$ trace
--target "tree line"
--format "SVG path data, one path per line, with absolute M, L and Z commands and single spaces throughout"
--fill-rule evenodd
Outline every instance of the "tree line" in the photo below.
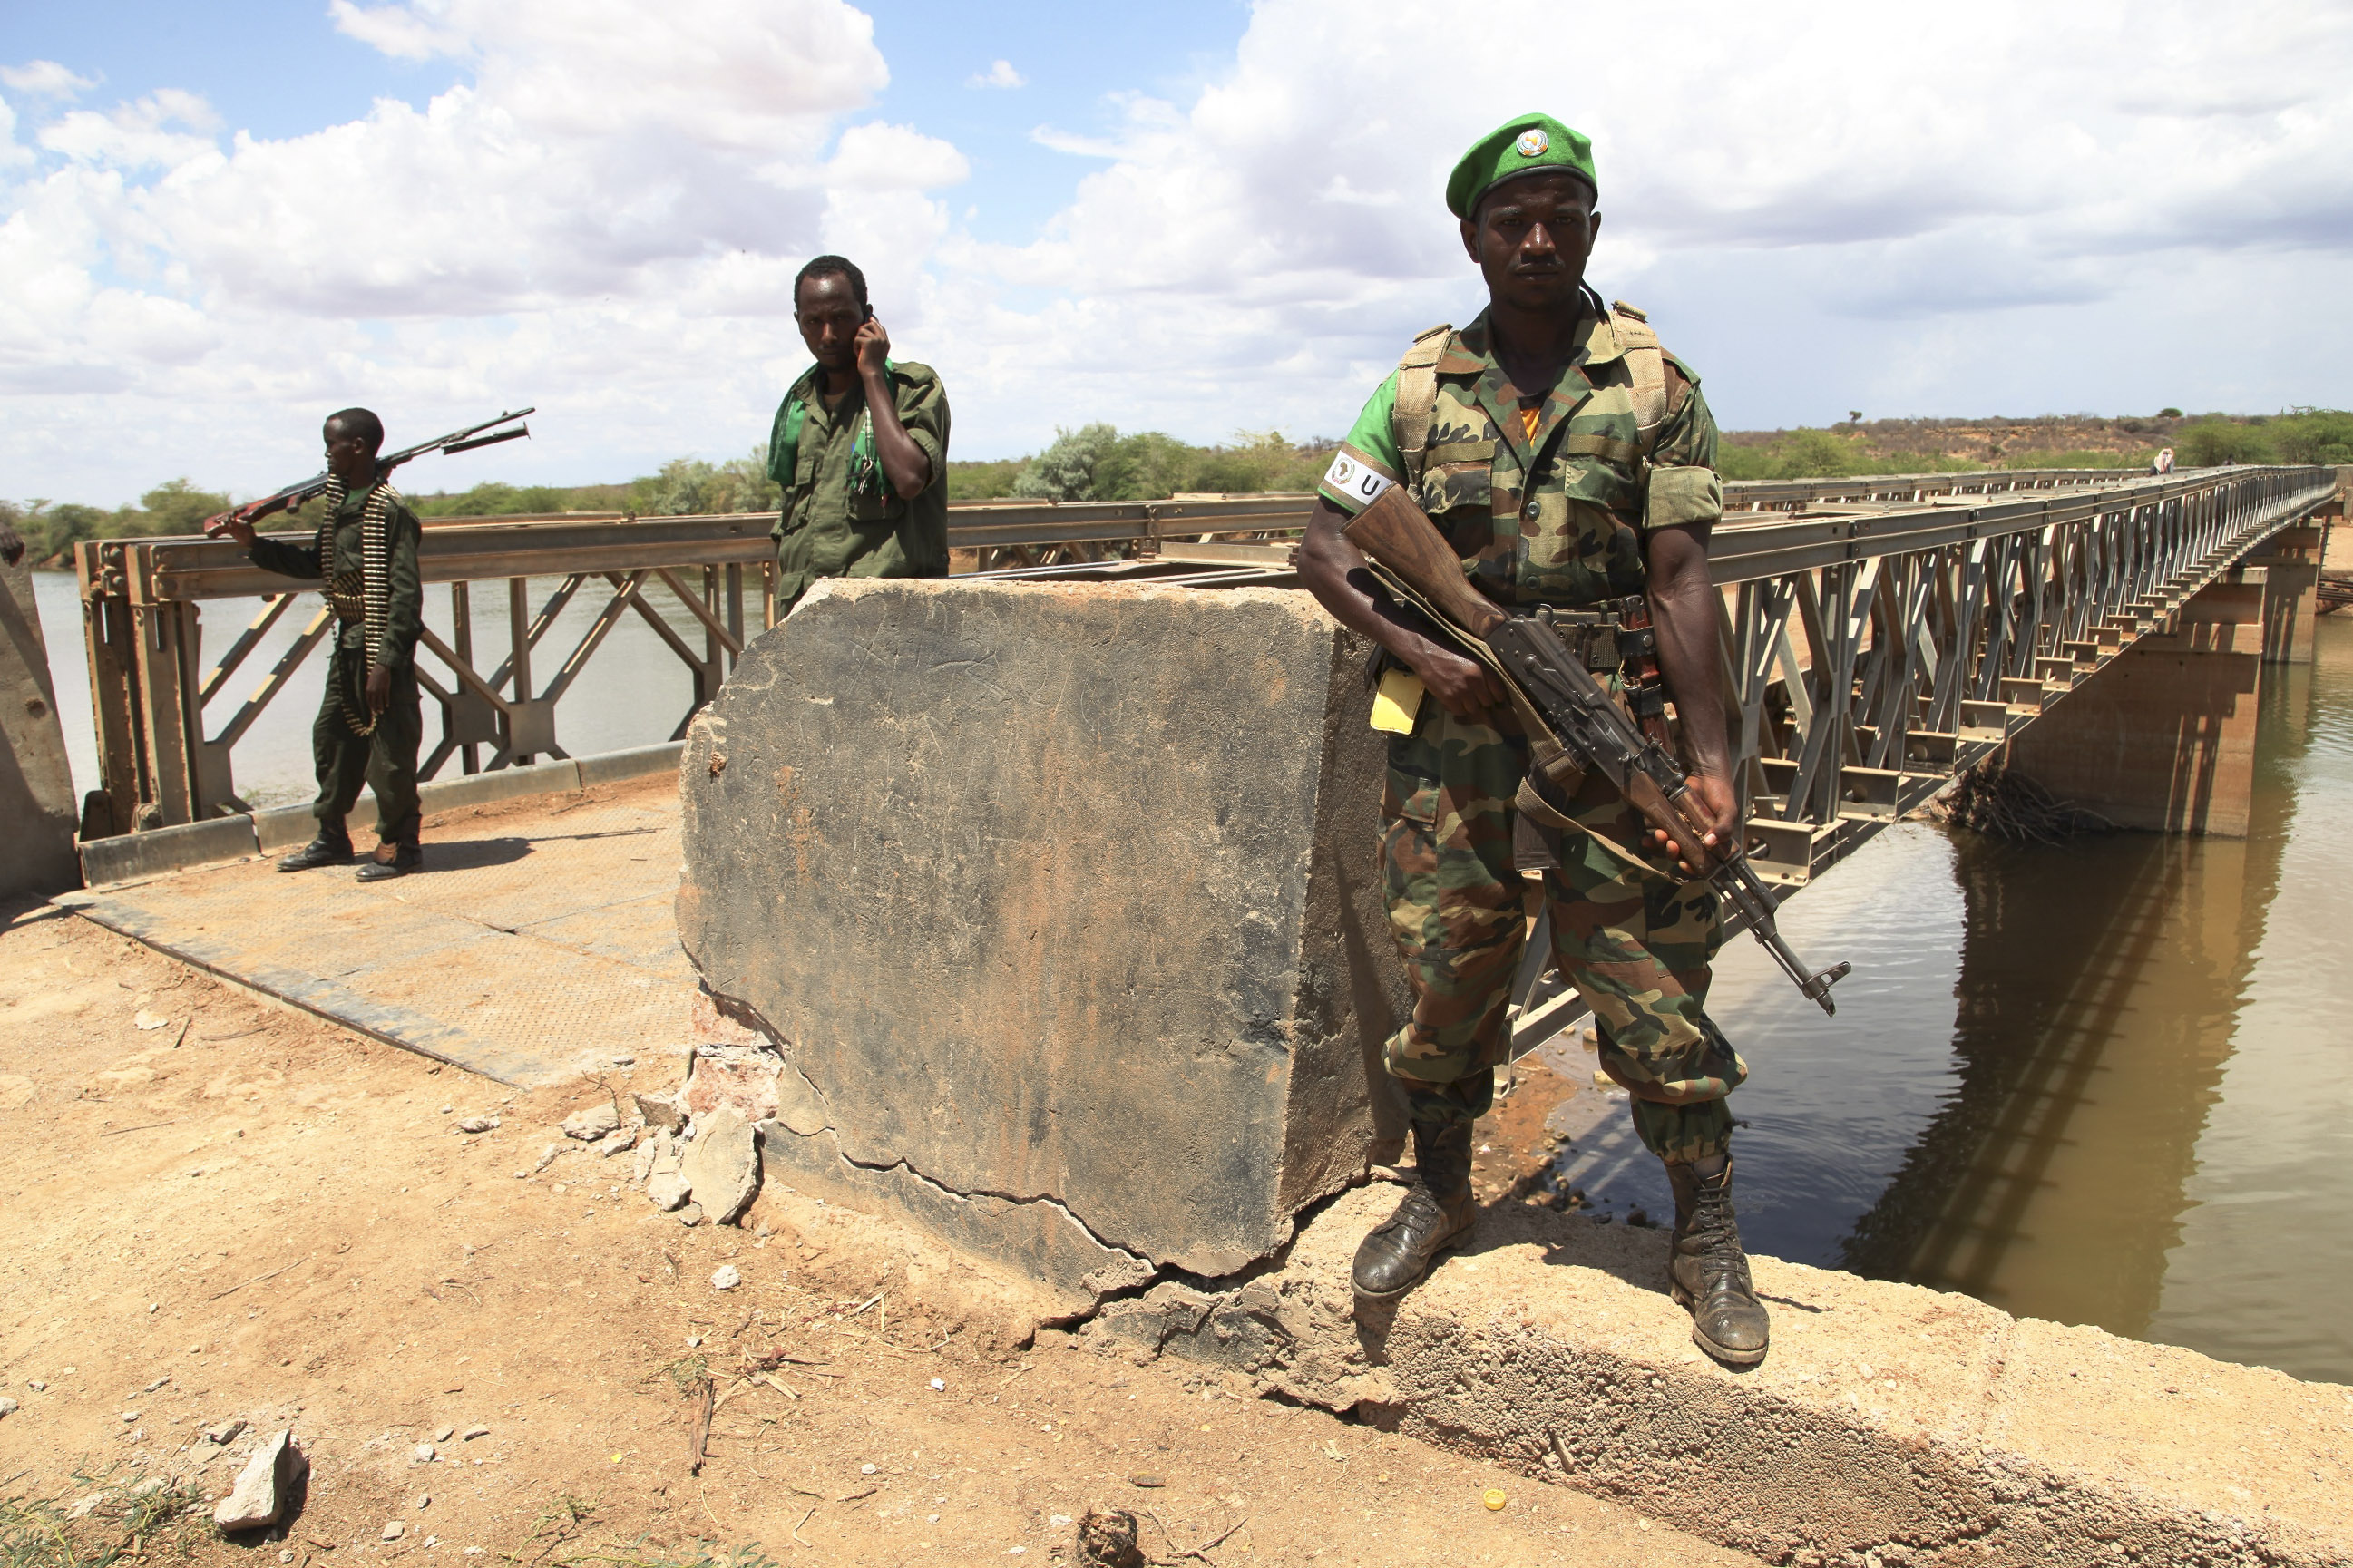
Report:
M 2300 408 L 2272 416 L 2201 416 L 2185 420 L 2170 408 L 2154 420 L 2096 421 L 2111 439 L 2100 448 L 1999 447 L 2000 457 L 1971 460 L 1923 450 L 1921 428 L 1957 424 L 1952 421 L 1893 421 L 1726 437 L 1717 466 L 1727 479 L 1824 478 L 1981 468 L 2147 467 L 2160 445 L 2171 445 L 2182 468 L 2233 462 L 2353 465 L 2353 411 Z M 1105 422 L 1061 429 L 1040 452 L 1020 458 L 949 462 L 951 500 L 1011 499 L 1058 501 L 1157 500 L 1186 493 L 1252 493 L 1312 490 L 1338 443 L 1325 438 L 1295 443 L 1276 431 L 1240 432 L 1227 443 L 1201 447 L 1158 432 L 1123 433 Z M 518 516 L 586 510 L 667 516 L 773 511 L 782 504 L 763 443 L 734 460 L 675 458 L 654 474 L 621 483 L 564 487 L 486 482 L 466 489 L 408 496 L 420 517 Z M 26 538 L 35 561 L 62 564 L 80 539 L 193 534 L 206 518 L 228 508 L 232 499 L 180 478 L 146 490 L 136 505 L 110 509 L 42 500 L 0 502 L 0 517 Z M 2013 439 L 2031 439 L 2036 428 L 2067 422 L 2011 421 Z

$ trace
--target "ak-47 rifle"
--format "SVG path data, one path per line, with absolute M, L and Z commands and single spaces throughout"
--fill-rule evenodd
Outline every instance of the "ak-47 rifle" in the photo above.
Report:
M 1756 876 L 1739 842 L 1711 847 L 1689 807 L 1686 775 L 1662 744 L 1636 725 L 1550 626 L 1537 619 L 1510 614 L 1472 589 L 1451 548 L 1402 486 L 1390 486 L 1344 529 L 1344 533 L 1366 556 L 1376 575 L 1403 602 L 1417 607 L 1463 650 L 1505 680 L 1573 763 L 1602 772 L 1645 820 L 1670 837 L 1694 877 L 1704 878 L 1746 920 L 1751 931 L 1806 997 L 1834 1015 L 1830 987 L 1852 971 L 1847 963 L 1811 972 L 1778 935 L 1771 893 Z
M 495 417 L 405 449 L 377 458 L 378 471 L 383 474 L 422 455 L 438 449 L 450 455 L 529 436 L 527 426 L 485 435 L 480 434 L 536 411 L 532 406 L 502 414 Z M 248 524 L 281 510 L 298 507 L 326 489 L 332 476 L 324 472 L 281 490 L 206 520 L 206 530 L 231 518 Z

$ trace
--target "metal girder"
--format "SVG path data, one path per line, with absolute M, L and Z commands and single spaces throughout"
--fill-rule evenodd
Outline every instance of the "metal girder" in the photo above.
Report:
M 1861 840 L 1852 824 L 1875 821 L 1911 787 L 1912 771 L 1957 758 L 1965 705 L 2032 707 L 2101 661 L 2187 595 L 2186 584 L 2335 491 L 2334 469 L 2263 468 L 2173 474 L 2030 470 L 1732 484 L 1708 552 L 1716 580 L 1734 594 L 1722 625 L 1741 781 L 1759 819 L 1786 850 L 1807 824 L 1803 856 L 1768 860 L 1800 878 Z M 493 769 L 543 751 L 560 755 L 555 708 L 622 616 L 637 614 L 692 674 L 694 695 L 678 728 L 714 692 L 747 642 L 745 593 L 757 594 L 754 629 L 775 623 L 773 514 L 710 516 L 429 520 L 419 552 L 426 582 L 449 585 L 454 635 L 424 640 L 448 677 L 422 676 L 444 719 L 426 774 L 457 756 L 470 773 L 487 740 Z M 105 798 L 94 832 L 210 816 L 234 796 L 231 750 L 324 633 L 317 618 L 216 734 L 206 733 L 206 710 L 289 605 L 284 579 L 254 568 L 236 543 L 195 539 L 88 541 L 77 546 Z M 950 546 L 998 581 L 1148 581 L 1164 585 L 1292 584 L 1289 560 L 1314 500 L 1303 493 L 1124 502 L 970 502 L 950 507 Z M 611 591 L 545 689 L 533 691 L 532 656 L 583 587 L 601 580 Z M 196 673 L 204 601 L 278 595 L 209 673 Z M 474 666 L 471 584 L 505 582 L 504 659 L 486 676 Z M 675 596 L 704 645 L 700 652 L 645 596 L 655 581 Z M 537 611 L 530 604 L 532 578 L 560 580 Z

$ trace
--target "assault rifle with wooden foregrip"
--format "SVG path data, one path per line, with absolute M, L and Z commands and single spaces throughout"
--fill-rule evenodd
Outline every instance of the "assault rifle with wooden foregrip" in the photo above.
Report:
M 1746 920 L 1750 931 L 1806 996 L 1834 1015 L 1830 987 L 1852 971 L 1844 962 L 1820 972 L 1810 971 L 1778 933 L 1771 894 L 1754 872 L 1739 842 L 1711 846 L 1691 813 L 1685 773 L 1659 741 L 1641 731 L 1552 628 L 1539 619 L 1509 614 L 1472 588 L 1453 551 L 1402 486 L 1390 486 L 1343 529 L 1345 535 L 1366 558 L 1376 575 L 1403 602 L 1416 606 L 1468 654 L 1496 672 L 1522 700 L 1514 705 L 1540 721 L 1574 767 L 1598 770 L 1614 784 L 1642 817 L 1671 838 L 1694 876 L 1704 878 Z
M 511 412 L 417 445 L 376 458 L 380 475 L 435 449 L 452 455 L 529 436 L 527 426 L 484 435 L 480 433 L 535 412 L 533 407 Z M 206 520 L 207 530 L 231 517 L 248 524 L 284 510 L 299 506 L 326 490 L 332 476 L 323 472 L 280 491 Z

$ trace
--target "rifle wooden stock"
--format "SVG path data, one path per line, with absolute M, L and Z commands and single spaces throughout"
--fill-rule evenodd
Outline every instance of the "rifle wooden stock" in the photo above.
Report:
M 1505 617 L 1505 613 L 1473 589 L 1463 575 L 1461 560 L 1428 517 L 1408 495 L 1404 486 L 1391 486 L 1343 529 L 1344 536 L 1367 555 L 1376 558 L 1459 628 L 1481 638 Z

